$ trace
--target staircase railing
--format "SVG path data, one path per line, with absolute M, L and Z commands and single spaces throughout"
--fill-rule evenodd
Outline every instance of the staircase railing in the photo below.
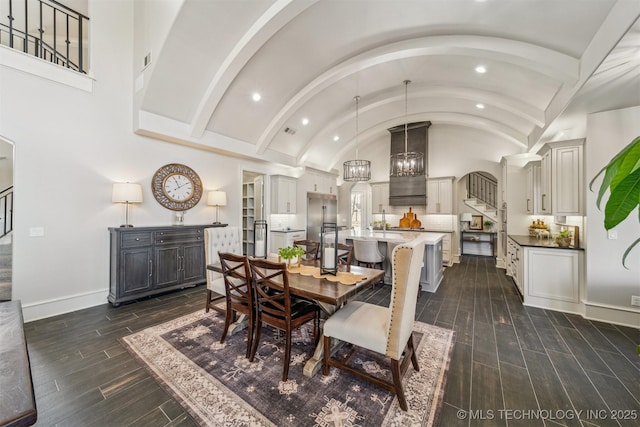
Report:
M 472 173 L 468 174 L 467 183 L 467 189 L 469 198 L 474 198 L 493 208 L 497 208 L 497 181 L 485 175 L 473 171 Z
M 84 47 L 83 42 L 84 32 L 89 20 L 86 16 L 53 0 L 8 0 L 9 12 L 8 23 L 0 23 L 0 44 L 13 48 L 82 73 L 86 72 L 84 64 Z M 72 38 L 76 29 L 78 45 L 77 50 L 71 48 Z M 52 39 L 51 43 L 44 40 L 44 32 L 51 32 Z M 34 34 L 29 33 L 29 25 L 33 25 L 33 20 L 36 21 L 37 28 L 33 30 Z M 64 46 L 60 48 L 58 41 L 58 36 L 64 36 Z M 18 10 L 25 15 L 18 16 Z M 21 4 L 22 8 L 17 6 Z
M 0 231 L 0 238 L 10 233 L 13 229 L 13 185 L 0 192 L 0 215 L 2 215 L 0 219 L 2 223 L 2 228 Z

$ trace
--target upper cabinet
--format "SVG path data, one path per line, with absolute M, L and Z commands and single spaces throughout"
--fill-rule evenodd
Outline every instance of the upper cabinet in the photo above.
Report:
M 297 182 L 295 178 L 285 176 L 275 175 L 271 177 L 271 213 L 276 214 L 285 214 L 296 213 L 296 206 L 297 200 L 296 196 L 297 186 Z
M 540 213 L 550 215 L 561 216 L 584 215 L 584 168 L 583 151 L 584 139 L 572 140 L 548 143 L 537 153 L 542 155 L 540 177 Z
M 530 214 L 543 214 L 540 209 L 541 205 L 540 197 L 541 191 L 540 192 L 541 182 L 541 161 L 531 161 L 525 165 L 527 190 L 526 193 L 526 212 Z
M 380 182 L 378 183 L 371 183 L 372 195 L 372 212 L 375 213 L 389 212 L 389 182 Z
M 444 178 L 432 178 L 427 180 L 427 205 L 426 214 L 453 214 L 453 177 L 446 177 Z
M 303 188 L 308 192 L 313 192 L 327 194 L 337 194 L 336 181 L 336 175 L 326 173 L 319 171 L 311 170 L 307 169 L 304 175 L 301 179 L 303 183 Z

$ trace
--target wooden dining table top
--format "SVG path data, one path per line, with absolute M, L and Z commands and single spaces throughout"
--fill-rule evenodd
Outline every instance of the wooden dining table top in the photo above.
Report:
M 326 279 L 289 272 L 288 276 L 289 280 L 290 292 L 294 295 L 336 306 L 340 306 L 362 290 L 375 284 L 382 280 L 384 274 L 384 270 L 373 269 L 354 265 L 350 265 L 350 272 L 359 275 L 365 276 L 365 278 L 352 285 L 347 285 L 337 282 L 333 282 Z M 207 269 L 221 273 L 222 271 L 220 263 L 206 265 Z

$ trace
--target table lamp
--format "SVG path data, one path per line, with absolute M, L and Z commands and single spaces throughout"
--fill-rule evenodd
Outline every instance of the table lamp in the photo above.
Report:
M 468 230 L 469 224 L 473 219 L 472 214 L 470 213 L 462 213 L 460 216 L 460 221 L 466 223 L 464 227 L 465 230 Z
M 220 224 L 219 219 L 219 206 L 226 206 L 227 203 L 226 192 L 217 190 L 213 191 L 209 191 L 207 198 L 207 204 L 211 206 L 216 206 L 216 218 L 213 224 Z
M 112 191 L 112 202 L 117 203 L 125 203 L 125 224 L 121 225 L 121 227 L 133 227 L 133 225 L 129 224 L 129 203 L 142 203 L 143 199 L 142 192 L 142 188 L 140 184 L 132 183 L 114 183 Z

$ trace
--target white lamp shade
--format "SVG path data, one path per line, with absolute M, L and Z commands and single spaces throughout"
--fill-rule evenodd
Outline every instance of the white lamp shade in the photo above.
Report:
M 463 222 L 471 222 L 473 218 L 471 213 L 462 213 L 460 216 L 460 221 Z
M 222 191 L 209 191 L 208 193 L 207 200 L 207 204 L 211 206 L 226 206 L 227 202 L 226 192 Z
M 143 202 L 142 189 L 141 185 L 136 183 L 114 183 L 112 193 L 112 202 L 117 203 L 139 203 Z

